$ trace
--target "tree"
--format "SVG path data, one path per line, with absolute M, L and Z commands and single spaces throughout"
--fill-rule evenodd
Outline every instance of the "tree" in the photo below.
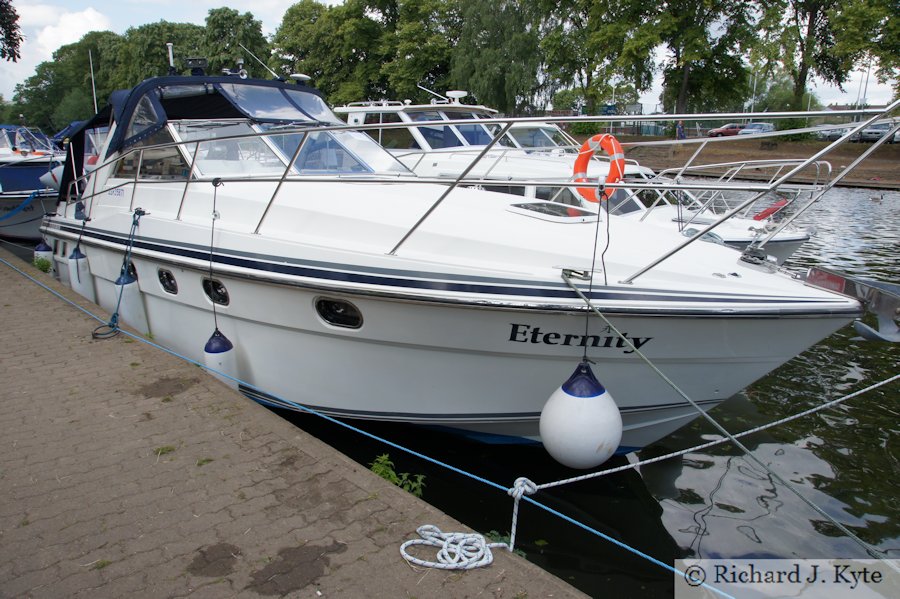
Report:
M 452 78 L 458 85 L 471 91 L 480 102 L 508 114 L 522 112 L 532 107 L 534 98 L 540 86 L 540 62 L 538 50 L 539 40 L 538 29 L 530 16 L 526 4 L 507 0 L 463 0 L 461 4 L 463 24 L 459 42 L 453 52 L 451 70 Z
M 647 34 L 647 29 L 641 27 L 651 13 L 652 4 L 640 2 L 619 3 L 608 0 L 567 0 L 560 2 L 543 0 L 541 4 L 542 22 L 541 49 L 545 56 L 548 72 L 558 87 L 574 89 L 582 99 L 588 114 L 597 114 L 599 104 L 612 103 L 621 90 L 630 89 L 642 91 L 652 84 L 652 49 L 658 42 L 658 36 Z
M 830 16 L 839 6 L 840 0 L 770 0 L 760 4 L 763 16 L 759 25 L 760 41 L 754 52 L 761 54 L 763 63 L 768 65 L 777 64 L 790 76 L 793 86 L 792 110 L 801 110 L 809 78 L 814 75 L 839 87 L 846 81 L 856 59 L 853 52 L 837 53 L 835 31 Z
M 793 82 L 789 73 L 779 71 L 774 73 L 768 80 L 765 88 L 760 91 L 755 99 L 754 112 L 774 112 L 789 111 L 795 102 L 794 97 Z M 809 107 L 813 109 L 819 108 L 820 104 L 815 97 L 808 93 L 803 96 L 802 109 Z M 775 124 L 782 125 L 781 121 Z
M 111 84 L 116 88 L 129 88 L 150 77 L 165 75 L 168 71 L 168 56 L 166 44 L 170 42 L 174 44 L 174 51 L 177 73 L 185 74 L 184 59 L 191 57 L 203 57 L 205 28 L 194 24 L 178 23 L 161 21 L 127 29 L 120 49 L 117 67 L 112 76 Z
M 838 3 L 829 13 L 835 36 L 834 52 L 840 56 L 844 56 L 857 65 L 868 58 L 874 59 L 877 78 L 883 82 L 893 80 L 895 84 L 895 96 L 900 95 L 900 9 L 896 0 L 848 0 Z
M 363 0 L 348 0 L 343 4 L 328 7 L 312 0 L 302 0 L 288 9 L 273 39 L 275 69 L 285 74 L 301 72 L 311 76 L 316 87 L 325 93 L 331 103 L 338 104 L 370 98 L 384 98 L 389 92 L 387 77 L 381 67 L 394 57 L 394 34 L 398 12 L 395 3 L 390 1 L 370 2 Z
M 395 36 L 395 46 L 393 58 L 383 66 L 382 71 L 386 77 L 391 91 L 396 98 L 425 100 L 425 93 L 418 89 L 417 84 L 439 92 L 452 88 L 450 76 L 453 48 L 457 45 L 462 27 L 459 0 L 404 0 L 399 3 L 399 14 Z
M 657 5 L 657 13 L 645 26 L 651 32 L 656 32 L 669 53 L 663 68 L 664 90 L 662 96 L 664 107 L 677 113 L 683 113 L 689 110 L 707 110 L 734 106 L 736 96 L 746 97 L 746 89 L 734 87 L 747 80 L 746 71 L 740 58 L 743 48 L 749 45 L 754 35 L 752 5 L 742 0 L 668 0 Z
M 0 58 L 9 61 L 17 61 L 20 57 L 20 46 L 23 40 L 20 28 L 18 22 L 19 16 L 12 4 L 11 0 L 0 0 Z
M 301 0 L 288 8 L 272 40 L 272 55 L 270 67 L 286 76 L 294 72 L 302 72 L 312 77 L 321 90 L 321 59 L 316 51 L 322 27 L 320 22 L 329 8 L 316 0 Z
M 114 33 L 106 32 L 90 32 L 77 42 L 60 47 L 53 55 L 53 60 L 39 64 L 34 74 L 16 87 L 14 99 L 29 123 L 51 131 L 57 130 L 74 120 L 86 119 L 94 113 L 93 89 L 96 88 L 98 105 L 102 106 L 113 88 L 110 81 L 119 66 L 119 49 L 123 39 Z M 94 78 L 93 83 L 91 77 L 92 63 Z
M 212 74 L 220 73 L 224 68 L 233 69 L 238 58 L 245 59 L 245 68 L 251 72 L 263 69 L 241 46 L 242 44 L 251 53 L 264 62 L 267 60 L 269 51 L 268 45 L 262 33 L 261 21 L 254 19 L 250 11 L 242 14 L 233 9 L 223 7 L 210 10 L 205 22 L 203 53 L 209 64 L 208 72 Z M 260 78 L 268 74 L 259 73 Z

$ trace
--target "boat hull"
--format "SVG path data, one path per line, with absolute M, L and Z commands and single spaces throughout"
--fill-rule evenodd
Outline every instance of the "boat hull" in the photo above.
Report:
M 29 200 L 31 192 L 6 192 L 0 193 L 0 238 L 31 242 L 36 242 L 41 239 L 40 226 L 45 213 L 52 212 L 56 202 L 57 192 L 48 191 L 40 192 L 33 198 Z
M 266 405 L 295 409 L 294 402 L 337 417 L 410 423 L 453 428 L 511 441 L 537 440 L 540 411 L 550 394 L 565 380 L 585 354 L 594 364 L 595 372 L 620 407 L 625 428 L 620 451 L 636 449 L 658 440 L 696 417 L 698 412 L 633 351 L 623 339 L 594 315 L 588 317 L 584 309 L 517 308 L 462 302 L 422 301 L 349 288 L 335 289 L 296 279 L 275 280 L 262 272 L 237 276 L 217 271 L 213 277 L 228 289 L 229 305 L 216 307 L 216 320 L 201 281 L 210 274 L 208 268 L 136 251 L 133 256 L 146 322 L 128 323 L 182 355 L 202 363 L 204 344 L 216 325 L 235 346 L 236 377 L 247 395 Z M 680 315 L 649 310 L 610 315 L 611 323 L 686 394 L 705 409 L 713 407 L 848 322 L 854 316 L 846 312 L 830 314 Z M 99 304 L 108 311 L 116 309 L 122 251 L 88 243 L 81 244 L 88 257 Z M 330 325 L 316 309 L 317 299 L 348 301 L 360 311 L 363 326 L 353 329 Z M 178 282 L 177 296 L 165 291 L 159 280 L 159 269 L 168 270 Z M 67 243 L 57 243 L 57 272 L 67 272 Z M 788 340 L 778 333 L 787 327 L 793 332 Z

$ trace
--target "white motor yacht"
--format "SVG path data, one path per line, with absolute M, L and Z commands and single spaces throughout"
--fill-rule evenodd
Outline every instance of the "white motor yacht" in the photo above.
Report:
M 277 81 L 201 75 L 154 78 L 111 96 L 110 105 L 72 137 L 55 215 L 47 215 L 41 230 L 53 247 L 55 270 L 68 284 L 155 341 L 202 362 L 214 330 L 229 340 L 232 359 L 224 370 L 250 398 L 286 408 L 293 401 L 338 417 L 403 422 L 451 428 L 504 441 L 539 440 L 539 416 L 546 400 L 585 358 L 615 401 L 625 426 L 619 451 L 641 448 L 697 417 L 698 412 L 645 364 L 636 348 L 704 409 L 709 409 L 851 321 L 862 309 L 856 300 L 806 284 L 773 268 L 747 264 L 736 251 L 713 244 L 692 243 L 643 273 L 642 269 L 685 239 L 681 233 L 563 204 L 422 180 L 365 134 L 347 129 L 312 87 Z M 95 167 L 83 176 L 84 136 L 100 125 L 112 126 Z

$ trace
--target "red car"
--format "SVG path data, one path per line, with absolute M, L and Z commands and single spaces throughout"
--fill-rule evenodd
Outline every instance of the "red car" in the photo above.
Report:
M 745 125 L 743 124 L 730 123 L 720 127 L 709 130 L 708 136 L 713 137 L 730 136 L 737 135 L 740 130 L 744 129 Z

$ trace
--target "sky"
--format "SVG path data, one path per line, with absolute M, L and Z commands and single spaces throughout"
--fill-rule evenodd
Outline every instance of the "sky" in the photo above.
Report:
M 7 100 L 12 99 L 15 86 L 33 74 L 38 63 L 52 60 L 52 53 L 61 46 L 78 41 L 87 31 L 106 29 L 122 35 L 128 28 L 163 20 L 174 22 L 188 22 L 202 25 L 210 8 L 225 6 L 235 9 L 242 13 L 249 11 L 262 22 L 264 35 L 271 36 L 278 27 L 285 12 L 296 0 L 236 0 L 48 0 L 32 2 L 13 0 L 13 4 L 19 15 L 19 23 L 25 38 L 21 48 L 21 59 L 16 63 L 0 61 L 0 95 Z M 869 76 L 867 85 L 865 70 L 854 72 L 842 91 L 835 86 L 813 81 L 812 91 L 823 104 L 853 104 L 863 97 L 872 105 L 888 104 L 892 97 L 890 84 L 878 84 L 873 74 Z M 654 112 L 657 106 L 661 83 L 657 78 L 652 89 L 641 95 L 644 113 Z M 338 0 L 328 0 L 329 5 Z

